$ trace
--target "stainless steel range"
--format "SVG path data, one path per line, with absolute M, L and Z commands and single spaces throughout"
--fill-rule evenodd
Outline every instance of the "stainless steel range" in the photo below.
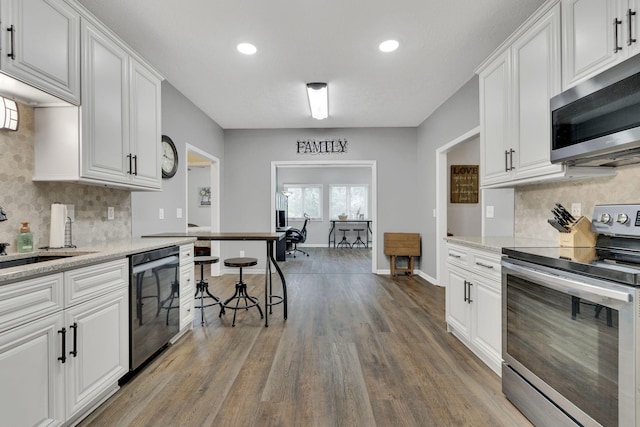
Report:
M 503 392 L 534 424 L 542 426 L 582 425 L 589 426 L 640 426 L 640 329 L 640 205 L 601 205 L 594 208 L 592 230 L 598 234 L 596 248 L 505 248 L 502 271 L 503 293 Z

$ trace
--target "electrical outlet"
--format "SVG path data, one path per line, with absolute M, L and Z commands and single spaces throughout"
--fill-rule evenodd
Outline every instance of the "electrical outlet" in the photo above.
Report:
M 240 253 L 240 257 L 244 257 L 245 255 L 245 251 L 241 250 Z
M 164 219 L 164 210 L 163 208 L 159 208 L 159 219 L 162 220 Z
M 581 216 L 581 203 L 572 203 L 571 206 L 571 215 L 577 218 Z
M 114 207 L 108 207 L 107 212 L 107 219 L 110 220 L 114 220 L 115 218 L 115 212 Z
M 177 208 L 176 211 L 176 218 L 182 218 L 182 208 Z
M 486 206 L 486 218 L 494 218 L 494 206 Z

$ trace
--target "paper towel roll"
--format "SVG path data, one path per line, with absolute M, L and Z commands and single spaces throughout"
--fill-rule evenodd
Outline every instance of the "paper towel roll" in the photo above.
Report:
M 67 218 L 67 212 L 66 205 L 58 203 L 51 204 L 51 213 L 50 234 L 49 247 L 54 248 L 60 248 L 64 246 L 65 240 L 65 226 Z

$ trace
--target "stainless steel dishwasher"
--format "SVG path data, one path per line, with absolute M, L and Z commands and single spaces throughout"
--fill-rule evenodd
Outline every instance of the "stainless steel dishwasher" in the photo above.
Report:
M 136 254 L 130 256 L 130 369 L 133 372 L 154 355 L 167 346 L 171 338 L 179 332 L 179 308 L 180 304 L 179 285 L 179 246 L 173 246 Z

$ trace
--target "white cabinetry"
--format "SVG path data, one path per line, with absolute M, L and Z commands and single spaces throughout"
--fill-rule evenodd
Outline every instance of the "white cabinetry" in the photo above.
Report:
M 74 104 L 80 104 L 80 42 L 79 38 L 80 14 L 63 0 L 2 0 L 1 7 L 2 24 L 0 28 L 2 40 L 2 52 L 0 66 L 3 72 L 42 90 Z
M 448 261 L 446 303 L 446 318 L 448 330 L 454 334 L 497 374 L 501 375 L 501 292 L 500 255 L 456 245 L 448 244 Z
M 80 24 L 82 63 L 81 107 L 37 108 L 35 114 L 37 124 L 35 136 L 35 168 L 34 181 L 68 181 L 138 190 L 161 190 L 161 77 L 109 30 L 94 18 L 83 15 Z
M 128 262 L 124 259 L 69 271 L 0 287 L 0 412 L 7 425 L 56 425 L 75 422 L 88 409 L 104 400 L 118 389 L 117 380 L 128 372 Z M 29 306 L 28 301 L 34 302 L 34 308 Z
M 560 5 L 556 5 L 537 18 L 503 50 L 481 69 L 479 75 L 480 86 L 481 158 L 482 185 L 486 187 L 536 178 L 563 171 L 563 165 L 552 165 L 549 160 L 550 134 L 550 121 L 549 99 L 560 91 Z
M 551 164 L 550 159 L 550 98 L 561 91 L 560 17 L 560 3 L 548 2 L 531 17 L 477 70 L 479 77 L 481 144 L 481 184 L 484 188 L 505 187 L 544 181 L 607 175 L 616 173 L 607 168 L 571 168 L 561 164 Z
M 183 331 L 191 328 L 193 323 L 194 313 L 194 299 L 195 289 L 194 266 L 194 244 L 180 246 L 180 330 Z
M 563 78 L 563 88 L 566 89 L 638 53 L 640 40 L 638 33 L 638 0 L 562 0 Z

